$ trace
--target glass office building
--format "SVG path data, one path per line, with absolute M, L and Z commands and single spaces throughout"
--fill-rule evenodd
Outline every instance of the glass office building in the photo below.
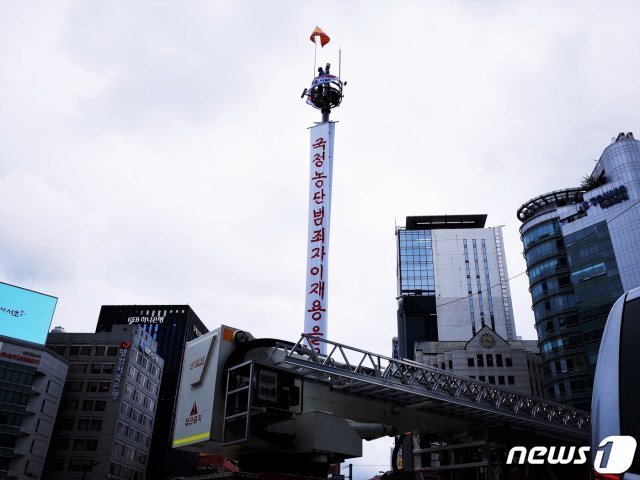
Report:
M 505 262 L 501 227 L 485 228 L 486 215 L 439 215 L 407 217 L 405 227 L 396 228 L 397 245 L 398 319 L 399 356 L 413 360 L 415 342 L 432 341 L 468 341 L 485 325 L 507 339 L 515 339 L 515 329 Z
M 617 298 L 625 291 L 640 285 L 640 144 L 631 133 L 621 134 L 604 151 L 592 173 L 581 186 L 547 193 L 530 200 L 518 209 L 517 216 L 523 223 L 520 229 L 529 280 L 532 303 L 543 364 L 544 393 L 548 398 L 580 408 L 590 408 L 592 386 L 600 340 L 609 310 Z

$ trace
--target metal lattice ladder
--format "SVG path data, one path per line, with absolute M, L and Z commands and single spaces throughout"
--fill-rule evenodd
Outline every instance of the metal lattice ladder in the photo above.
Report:
M 414 409 L 427 409 L 488 422 L 507 421 L 552 437 L 570 439 L 582 443 L 590 436 L 590 413 L 571 407 L 515 391 L 499 388 L 492 384 L 453 374 L 415 362 L 395 359 L 327 340 L 303 334 L 295 345 L 280 343 L 274 347 L 267 360 L 277 364 L 282 362 L 308 380 L 327 383 L 335 390 L 391 401 L 398 406 Z M 312 341 L 326 343 L 328 355 L 317 354 Z
M 250 419 L 253 391 L 254 362 L 248 361 L 230 368 L 228 371 L 225 396 L 225 404 L 223 428 L 223 445 L 230 445 L 244 442 L 248 439 L 250 431 Z

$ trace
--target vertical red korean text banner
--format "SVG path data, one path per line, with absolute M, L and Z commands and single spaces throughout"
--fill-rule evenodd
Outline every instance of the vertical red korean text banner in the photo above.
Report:
M 307 257 L 306 292 L 304 333 L 323 339 L 327 339 L 328 269 L 329 235 L 333 160 L 333 147 L 335 124 L 330 122 L 318 124 L 311 128 L 310 171 L 309 179 L 310 185 Z M 326 344 L 312 338 L 312 343 L 317 352 L 326 354 Z

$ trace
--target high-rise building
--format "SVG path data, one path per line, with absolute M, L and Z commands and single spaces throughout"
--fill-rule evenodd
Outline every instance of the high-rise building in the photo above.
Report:
M 62 393 L 68 366 L 64 359 L 39 344 L 0 335 L 0 433 L 0 479 L 18 479 L 41 478 Z
M 592 173 L 583 179 L 580 186 L 550 192 L 529 200 L 518 209 L 517 216 L 523 222 L 520 228 L 540 349 L 543 357 L 543 377 L 545 397 L 583 409 L 590 408 L 592 385 L 600 341 L 608 313 L 615 300 L 625 291 L 640 285 L 640 169 L 640 144 L 631 133 L 620 133 L 603 152 Z
M 154 425 L 150 456 L 147 471 L 147 479 L 159 480 L 179 476 L 197 474 L 199 455 L 173 449 L 171 442 L 184 349 L 187 342 L 209 331 L 189 305 L 133 305 L 131 306 L 102 306 L 95 332 L 108 332 L 120 325 L 139 324 L 157 343 L 157 354 L 164 359 L 164 368 L 156 415 L 159 420 Z
M 156 416 L 163 362 L 156 352 L 156 342 L 137 325 L 122 325 L 108 333 L 67 333 L 57 330 L 48 335 L 46 346 L 69 361 L 69 370 L 49 452 L 43 480 L 102 480 L 106 478 L 116 478 L 130 480 L 144 480 L 150 449 L 153 424 L 159 421 Z
M 435 216 L 414 216 L 406 218 L 406 226 L 396 229 L 398 259 L 397 269 L 398 291 L 398 323 L 399 353 L 401 357 L 413 359 L 415 341 L 469 341 L 485 324 L 506 340 L 515 340 L 516 336 L 501 227 L 485 228 L 486 215 L 440 215 Z

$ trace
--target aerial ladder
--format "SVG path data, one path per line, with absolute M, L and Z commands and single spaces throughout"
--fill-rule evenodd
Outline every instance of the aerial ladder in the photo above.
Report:
M 173 447 L 194 452 L 214 454 L 237 460 L 241 471 L 299 474 L 326 478 L 328 465 L 362 455 L 362 441 L 387 436 L 408 437 L 414 460 L 413 470 L 426 472 L 423 478 L 454 478 L 425 475 L 429 472 L 474 466 L 484 468 L 484 478 L 501 478 L 489 472 L 499 461 L 491 451 L 492 441 L 486 437 L 487 426 L 502 429 L 502 437 L 521 444 L 528 438 L 572 445 L 588 445 L 590 428 L 589 413 L 546 400 L 453 374 L 408 360 L 396 359 L 324 339 L 327 354 L 317 354 L 317 338 L 304 334 L 295 342 L 254 337 L 246 331 L 223 325 L 217 329 L 188 343 L 185 351 L 176 412 Z M 450 439 L 422 445 L 407 432 L 419 432 L 426 437 Z M 397 458 L 392 458 L 392 465 L 395 471 Z M 471 434 L 484 431 L 485 437 Z M 392 453 L 397 457 L 399 443 Z

